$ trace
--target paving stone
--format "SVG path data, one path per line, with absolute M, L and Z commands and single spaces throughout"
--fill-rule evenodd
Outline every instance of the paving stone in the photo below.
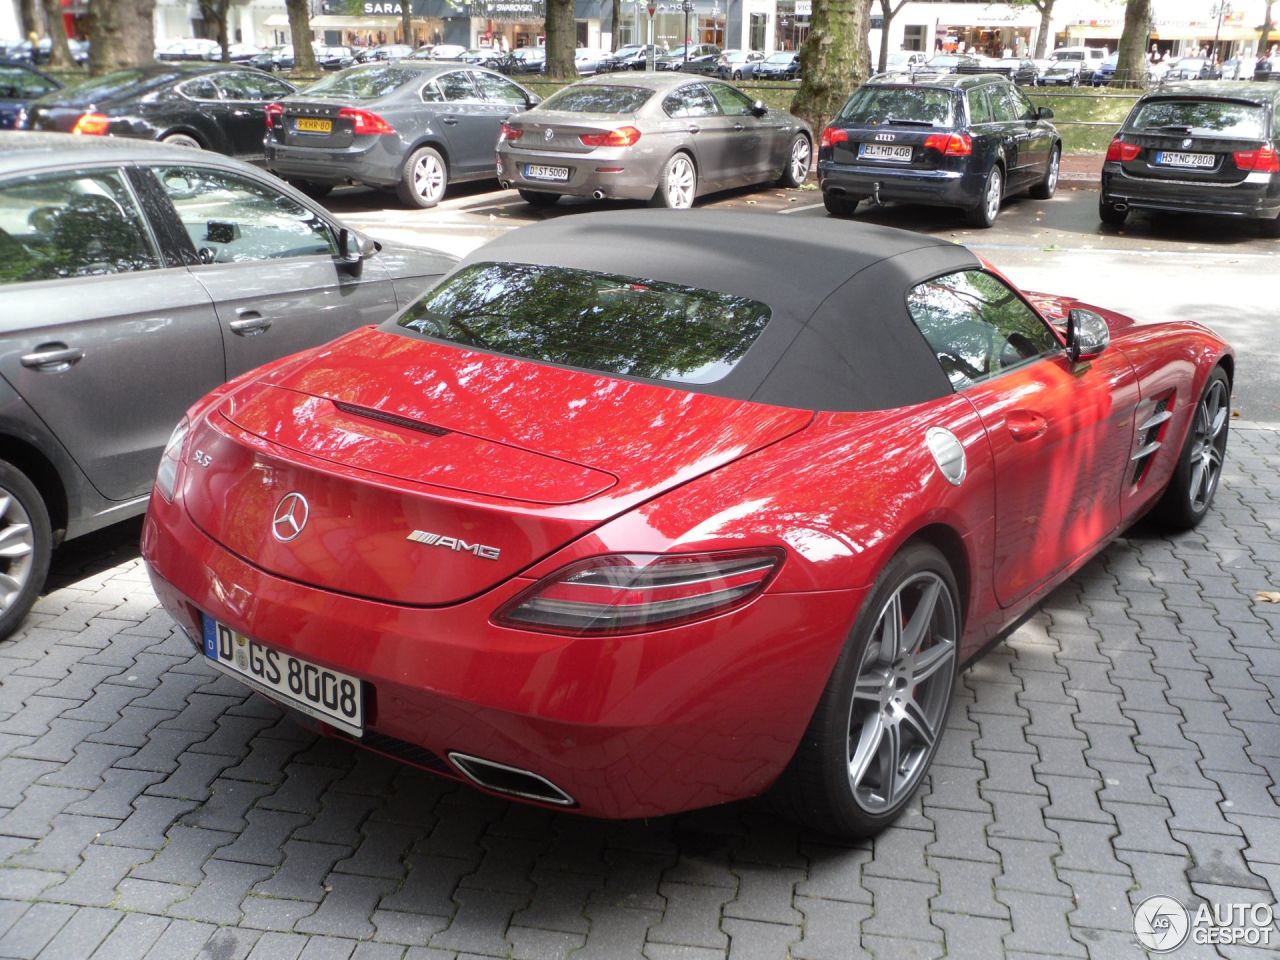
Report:
M 8 862 L 12 865 L 70 873 L 79 866 L 84 849 L 104 831 L 118 827 L 118 821 L 107 819 L 60 814 L 52 819 L 52 831 L 23 853 L 11 857 Z
M 374 821 L 366 821 L 361 829 L 362 834 L 352 856 L 339 862 L 334 871 L 372 877 L 400 878 L 406 873 L 406 867 L 403 861 L 412 844 L 422 835 L 417 828 L 402 824 Z
M 91 960 L 141 960 L 149 951 L 171 922 L 162 917 L 131 913 L 124 915 L 92 955 Z
M 934 916 L 934 923 L 944 931 L 947 951 L 946 956 L 951 960 L 993 960 L 1004 955 L 1002 943 L 1011 930 L 1009 922 L 1003 919 L 948 913 L 942 913 Z
M 722 924 L 730 942 L 727 960 L 776 960 L 776 958 L 789 956 L 789 946 L 801 939 L 802 931 L 799 926 L 790 926 L 742 919 L 726 918 Z
M 254 892 L 263 896 L 293 899 L 320 901 L 324 899 L 323 881 L 337 861 L 350 855 L 351 848 L 332 844 L 295 840 L 290 840 L 285 844 L 283 865 L 274 876 L 258 885 Z
M 277 866 L 284 860 L 286 842 L 295 829 L 307 821 L 306 814 L 260 809 L 251 809 L 246 814 L 248 828 L 238 834 L 233 842 L 218 849 L 214 855 L 221 859 Z
M 76 912 L 73 907 L 59 904 L 37 903 L 31 905 L 0 939 L 0 957 L 33 960 L 74 916 Z
M 125 911 L 164 915 L 173 904 L 190 896 L 193 891 L 192 887 L 183 884 L 169 883 L 126 877 L 116 885 L 116 896 L 112 903 L 113 908 Z
M 208 859 L 203 864 L 204 877 L 189 898 L 175 904 L 167 911 L 173 916 L 226 925 L 237 925 L 241 918 L 240 904 L 254 885 L 271 874 L 270 867 L 213 859 Z
M 298 960 L 349 960 L 358 944 L 354 941 L 337 938 L 323 938 L 313 937 L 308 940 Z
M 648 928 L 660 921 L 661 913 L 657 911 L 620 907 L 606 901 L 593 899 L 587 906 L 590 929 L 584 947 L 573 956 L 575 960 L 644 960 L 642 949 Z
M 584 911 L 589 898 L 604 887 L 602 878 L 538 869 L 533 875 L 533 895 L 528 907 L 515 913 L 512 923 L 522 926 L 585 936 L 590 928 Z M 662 909 L 666 902 L 656 894 L 658 882 L 654 874 L 654 897 Z
M 272 932 L 268 932 L 261 935 L 249 956 L 249 960 L 298 960 L 308 942 L 308 938 L 300 935 Z
M 449 922 L 446 918 L 413 913 L 384 910 L 374 910 L 370 919 L 375 929 L 374 940 L 411 946 L 428 944 L 432 936 L 445 929 Z
M 804 871 L 773 867 L 736 864 L 734 870 L 740 882 L 736 897 L 723 907 L 723 916 L 788 925 L 799 925 L 804 919 L 791 905 L 797 883 L 804 879 Z M 920 833 L 927 839 L 933 836 L 922 831 L 899 831 L 893 833 Z M 921 873 L 932 876 L 922 865 Z M 923 861 L 922 849 L 917 858 Z
M 375 928 L 370 919 L 375 906 L 384 894 L 395 887 L 395 883 L 381 878 L 364 877 L 332 873 L 324 884 L 325 895 L 318 910 L 296 924 L 298 932 L 366 939 L 374 934 Z
M 121 915 L 115 911 L 89 908 L 77 909 L 74 914 L 58 932 L 39 955 L 42 960 L 70 960 L 74 958 L 87 958 L 96 950 L 121 919 Z
M 513 960 L 564 960 L 585 944 L 585 936 L 518 926 L 514 924 L 507 929 L 507 936 L 512 945 L 511 954 Z
M 169 829 L 180 816 L 194 808 L 198 804 L 190 800 L 144 796 L 139 796 L 133 801 L 131 813 L 116 830 L 105 833 L 99 841 L 104 844 L 136 847 L 157 850 L 167 844 L 166 835 Z
M 1174 829 L 1172 836 L 1190 850 L 1193 864 L 1187 871 L 1187 877 L 1191 882 L 1233 886 L 1264 891 L 1269 889 L 1265 879 L 1250 870 L 1244 855 L 1248 842 L 1243 836 L 1233 836 L 1216 833 L 1205 833 Z
M 87 791 L 67 788 L 42 786 L 37 784 L 27 787 L 20 802 L 0 818 L 0 835 L 39 839 L 52 831 L 52 819 L 71 804 L 86 797 Z
M 871 904 L 871 893 L 861 883 L 862 866 L 870 860 L 872 853 L 869 848 L 863 847 L 850 849 L 806 844 L 803 848 L 809 862 L 808 877 L 796 885 L 795 892 L 797 896 Z M 991 859 L 995 859 L 995 853 L 988 849 Z
M 724 888 L 672 882 L 667 881 L 658 890 L 667 900 L 667 907 L 661 923 L 649 929 L 648 940 L 653 942 L 705 947 L 715 949 L 725 949 L 728 945 L 727 937 L 719 928 L 719 920 L 722 909 L 734 896 L 733 891 Z
M 408 859 L 408 876 L 399 890 L 393 894 L 383 898 L 380 905 L 382 909 L 447 917 L 452 916 L 456 909 L 452 896 L 462 877 L 472 869 L 471 864 L 464 860 L 415 854 Z
M 1184 855 L 1187 849 L 1170 836 L 1167 824 L 1171 812 L 1164 808 L 1150 805 L 1103 801 L 1103 806 L 1116 820 L 1120 832 L 1113 840 L 1113 846 L 1118 850 L 1132 850 L 1150 853 L 1164 853 L 1174 855 Z
M 113 764 L 132 753 L 134 748 L 111 744 L 97 744 L 85 742 L 75 746 L 73 758 L 69 762 L 55 764 L 41 779 L 42 785 L 68 787 L 95 791 L 106 782 L 105 778 Z
M 29 908 L 29 903 L 16 900 L 0 899 L 0 938 L 6 933 Z
M 152 856 L 152 851 L 120 846 L 105 846 L 94 844 L 85 849 L 81 864 L 66 882 L 49 888 L 41 895 L 46 899 L 85 906 L 108 906 L 115 899 L 117 885 L 132 869 Z
M 453 896 L 459 906 L 451 924 L 433 937 L 430 946 L 494 956 L 504 956 L 511 949 L 505 933 L 513 913 L 527 904 L 524 897 L 503 893 L 459 888 Z
M 243 918 L 240 924 L 245 927 L 281 932 L 292 931 L 297 922 L 314 912 L 317 908 L 316 902 L 255 896 L 251 895 L 240 904 Z
M 203 882 L 202 866 L 215 850 L 231 841 L 232 834 L 176 825 L 168 830 L 166 844 L 153 859 L 133 871 L 134 876 L 144 879 L 195 886 Z
M 861 925 L 872 913 L 871 905 L 829 901 L 806 897 L 796 897 L 795 906 L 805 915 L 804 936 L 791 947 L 791 955 L 797 960 L 830 960 L 834 957 L 848 957 L 861 941 Z
M 1057 897 L 1009 891 L 1002 891 L 997 895 L 1010 907 L 1012 930 L 1003 940 L 1007 951 L 1049 952 L 1055 955 L 1086 957 L 1087 953 L 1084 947 L 1070 937 L 1066 916 L 1074 905 L 1069 897 Z

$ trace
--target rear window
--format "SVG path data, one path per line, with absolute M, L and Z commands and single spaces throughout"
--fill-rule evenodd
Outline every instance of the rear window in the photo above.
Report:
M 839 115 L 838 120 L 853 124 L 885 124 L 902 121 L 927 124 L 931 126 L 951 126 L 954 121 L 954 98 L 951 91 L 918 87 L 892 87 L 865 85 L 856 90 Z
M 759 301 L 680 285 L 574 269 L 511 263 L 478 263 L 462 269 L 411 306 L 398 322 L 399 326 L 444 341 L 526 359 L 608 374 L 703 385 L 720 380 L 734 368 L 767 325 L 772 313 Z
M 139 70 L 126 70 L 113 73 L 91 80 L 65 91 L 59 95 L 59 101 L 71 105 L 88 105 L 131 96 L 168 84 L 184 76 L 182 72 L 157 73 Z
M 765 62 L 772 64 L 784 64 L 789 63 L 794 59 L 795 55 L 793 52 L 778 52 L 767 57 Z
M 653 91 L 640 87 L 616 85 L 583 85 L 564 88 L 551 96 L 540 106 L 544 109 L 572 112 L 610 114 L 630 114 L 641 108 L 653 96 Z
M 1266 114 L 1261 106 L 1247 103 L 1215 100 L 1183 99 L 1141 102 L 1136 108 L 1127 126 L 1132 131 L 1169 132 L 1259 139 L 1266 137 Z
M 389 64 L 379 64 L 348 69 L 323 78 L 306 89 L 307 95 L 320 94 L 328 96 L 357 99 L 375 99 L 386 95 L 422 76 L 421 71 Z

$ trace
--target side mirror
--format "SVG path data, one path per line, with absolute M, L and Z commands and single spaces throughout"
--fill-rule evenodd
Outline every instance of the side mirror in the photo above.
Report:
M 1067 327 L 1067 350 L 1069 359 L 1074 363 L 1091 359 L 1101 354 L 1109 344 L 1110 330 L 1104 319 L 1092 311 L 1080 309 L 1073 309 L 1068 312 Z
M 351 273 L 357 276 L 361 273 L 363 261 L 377 252 L 377 246 L 374 241 L 354 231 L 344 227 L 339 231 L 338 244 L 339 248 L 338 257 L 341 264 Z
M 752 115 L 756 117 L 762 117 L 768 113 L 768 106 L 761 100 L 757 100 L 752 104 L 751 111 Z
M 1042 106 L 1038 108 L 1037 114 L 1039 119 L 1044 120 L 1052 119 L 1054 116 L 1054 111 L 1049 106 Z
M 537 106 L 542 102 L 542 98 L 536 94 L 530 93 L 526 95 L 526 102 L 529 109 Z

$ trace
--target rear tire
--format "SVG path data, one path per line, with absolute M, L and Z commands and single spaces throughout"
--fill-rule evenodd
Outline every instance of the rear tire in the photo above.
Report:
M 977 205 L 967 210 L 967 219 L 971 225 L 982 228 L 991 228 L 998 216 L 1003 196 L 1004 181 L 1002 168 L 997 165 L 992 168 L 984 185 L 982 196 Z
M 398 197 L 403 204 L 421 209 L 433 207 L 443 198 L 448 182 L 448 171 L 446 162 L 438 151 L 430 147 L 421 147 L 411 153 L 402 166 L 401 181 L 396 189 Z
M 1230 416 L 1230 383 L 1224 371 L 1219 366 L 1210 376 L 1193 413 L 1193 419 L 1173 474 L 1164 493 L 1150 514 L 1156 522 L 1170 530 L 1188 530 L 1198 525 L 1209 511 L 1219 483 L 1228 439 Z
M 1259 232 L 1263 237 L 1272 238 L 1280 238 L 1280 215 L 1275 218 L 1264 220 L 1259 222 Z
M 780 182 L 782 186 L 790 188 L 797 188 L 803 184 L 808 176 L 812 159 L 812 146 L 807 135 L 799 133 L 790 144 L 787 155 L 786 163 Z
M 328 196 L 335 187 L 331 184 L 322 184 L 304 180 L 290 179 L 286 181 L 296 189 L 312 199 L 321 200 Z
M 555 205 L 559 200 L 561 195 L 556 193 L 549 193 L 518 188 L 518 193 L 521 199 L 532 206 L 545 208 Z
M 1051 199 L 1055 194 L 1060 172 L 1061 148 L 1056 145 L 1052 150 L 1044 177 L 1041 181 L 1031 188 L 1029 193 L 1032 198 L 1042 200 Z
M 8 638 L 21 624 L 37 598 L 46 581 L 52 550 L 52 535 L 48 511 L 40 494 L 25 474 L 7 462 L 0 460 L 0 642 Z
M 883 568 L 843 647 L 797 751 L 769 797 L 783 815 L 843 840 L 870 836 L 889 826 L 909 803 L 924 778 L 943 734 L 956 674 L 961 626 L 959 594 L 953 572 L 942 554 L 930 544 L 917 542 L 907 546 Z
M 203 146 L 198 139 L 189 134 L 180 132 L 175 132 L 161 138 L 160 142 L 174 146 L 178 146 L 196 150 L 203 149 Z
M 1128 210 L 1116 210 L 1115 207 L 1107 202 L 1105 197 L 1101 197 L 1099 201 L 1099 218 L 1102 223 L 1113 226 L 1120 226 L 1124 224 L 1128 215 Z
M 823 203 L 829 215 L 840 217 L 852 217 L 855 213 L 860 200 L 844 195 L 836 194 L 830 191 L 823 191 Z
M 690 209 L 696 196 L 697 184 L 697 173 L 692 159 L 687 153 L 677 152 L 667 162 L 659 179 L 657 190 L 650 202 L 650 206 L 674 209 Z

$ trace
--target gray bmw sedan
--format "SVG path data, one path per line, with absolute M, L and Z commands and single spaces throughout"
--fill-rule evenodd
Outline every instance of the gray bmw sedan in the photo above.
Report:
M 796 187 L 808 176 L 813 149 L 813 134 L 802 120 L 786 112 L 772 111 L 731 85 L 715 79 L 673 72 L 597 76 L 563 88 L 528 113 L 514 115 L 503 124 L 498 146 L 498 178 L 504 187 L 515 187 L 526 201 L 539 206 L 554 203 L 561 196 L 647 200 L 657 207 L 689 208 L 699 195 L 746 185 L 777 180 Z
M 394 190 L 405 205 L 426 208 L 440 202 L 450 182 L 494 178 L 494 150 L 501 122 L 539 102 L 537 96 L 496 72 L 459 63 L 403 60 L 355 66 L 325 78 L 267 109 L 266 160 L 268 168 L 312 196 L 324 196 L 335 184 L 354 183 Z

